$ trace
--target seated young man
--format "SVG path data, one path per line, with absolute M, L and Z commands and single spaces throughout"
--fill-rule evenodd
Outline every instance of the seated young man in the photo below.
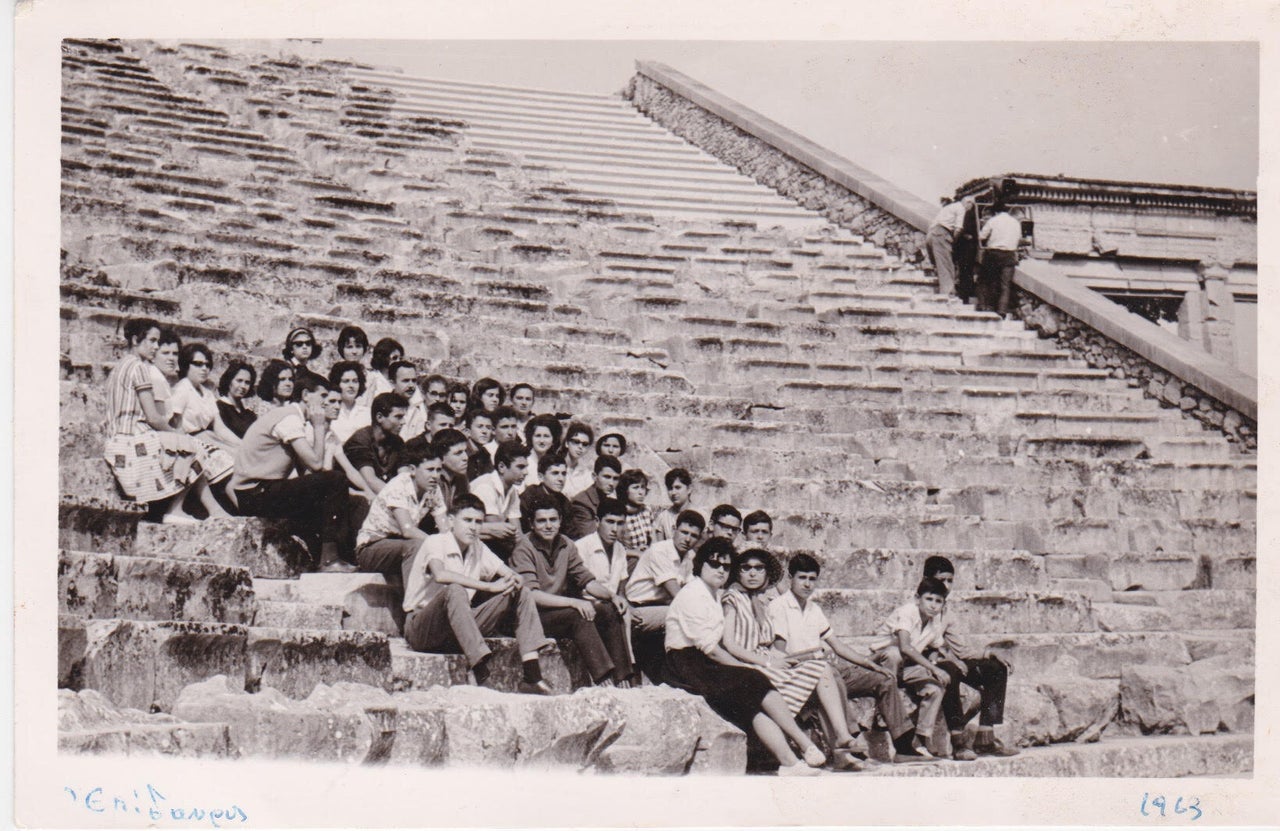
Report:
M 620 539 L 625 548 L 630 552 L 633 561 L 654 542 L 653 510 L 647 505 L 649 482 L 649 476 L 639 469 L 624 470 L 615 489 L 617 498 L 624 502 L 626 509 L 626 516 Z
M 677 518 L 673 539 L 656 541 L 640 557 L 626 585 L 625 596 L 630 604 L 633 625 L 632 644 L 638 667 L 655 683 L 661 683 L 664 660 L 663 636 L 668 608 L 681 588 L 691 579 L 694 550 L 705 529 L 705 520 L 697 511 L 685 510 Z
M 760 548 L 770 551 L 770 545 L 773 533 L 773 524 L 770 515 L 762 510 L 756 510 L 746 515 L 742 522 L 745 545 L 750 548 Z
M 400 435 L 408 403 L 407 399 L 396 393 L 384 393 L 374 397 L 371 409 L 372 423 L 355 431 L 343 445 L 343 449 L 352 465 L 360 472 L 369 490 L 376 494 L 381 491 L 387 482 L 398 473 L 405 442 Z
M 580 539 L 596 531 L 598 505 L 602 499 L 613 496 L 622 471 L 622 465 L 616 457 L 608 456 L 599 456 L 594 463 L 594 478 L 592 486 L 571 501 L 569 518 L 563 533 L 572 540 Z
M 835 635 L 823 611 L 812 599 L 820 573 L 820 564 L 810 555 L 802 553 L 793 556 L 788 565 L 790 580 L 789 591 L 770 602 L 769 614 L 778 647 L 790 655 L 825 654 L 829 652 L 844 659 L 845 663 L 833 662 L 849 698 L 875 697 L 877 711 L 889 731 L 898 757 L 905 760 L 926 758 L 913 741 L 911 721 L 905 715 L 903 702 L 898 692 L 896 675 L 873 661 L 870 656 Z
M 562 516 L 568 516 L 570 504 L 563 491 L 567 475 L 567 461 L 563 452 L 547 453 L 540 458 L 538 464 L 540 483 L 523 489 L 520 495 L 521 519 L 521 526 L 523 533 L 531 533 L 532 529 L 531 517 L 529 507 L 534 499 L 548 499 L 558 504 Z
M 480 498 L 485 507 L 485 521 L 480 530 L 480 538 L 504 561 L 509 559 L 520 528 L 521 510 L 519 498 L 519 487 L 527 472 L 527 450 L 521 442 L 514 441 L 500 444 L 495 455 L 495 470 L 469 482 L 470 493 Z
M 871 644 L 876 660 L 892 672 L 902 687 L 919 700 L 916 718 L 916 735 L 914 746 L 921 755 L 931 755 L 927 748 L 935 727 L 945 693 L 950 681 L 950 674 L 933 660 L 945 646 L 942 613 L 948 588 L 935 578 L 925 578 L 917 587 L 915 601 L 904 604 L 895 609 L 881 626 Z
M 940 658 L 933 659 L 950 674 L 950 681 L 942 702 L 942 711 L 950 729 L 954 760 L 972 761 L 978 756 L 1010 756 L 1019 754 L 1018 749 L 1005 746 L 995 737 L 994 728 L 1002 723 L 1009 666 L 1005 660 L 990 648 L 977 648 L 967 643 L 953 627 L 945 603 L 940 617 L 945 647 Z M 979 726 L 972 747 L 968 744 L 966 726 L 968 721 L 962 701 L 960 686 L 963 682 L 980 693 Z M 937 579 L 950 591 L 955 575 L 955 566 L 947 557 L 931 556 L 925 561 L 923 577 Z
M 597 526 L 596 531 L 578 540 L 576 546 L 578 554 L 592 575 L 614 595 L 623 595 L 628 573 L 627 564 L 627 552 L 620 539 L 626 517 L 626 508 L 620 499 L 609 497 L 601 500 L 597 508 Z
M 429 404 L 427 408 L 427 429 L 423 435 L 429 440 L 442 430 L 452 428 L 456 425 L 452 409 L 442 401 Z
M 520 425 L 518 415 L 514 409 L 507 405 L 502 405 L 492 412 L 493 425 L 492 438 L 484 447 L 491 455 L 496 453 L 497 447 L 502 442 L 523 440 L 523 435 Z M 479 407 L 475 409 L 483 409 Z
M 736 543 L 742 528 L 742 515 L 734 506 L 727 504 L 720 504 L 713 508 L 710 517 L 708 531 L 708 538 L 721 538 Z
M 441 463 L 428 443 L 416 439 L 407 443 L 401 460 L 405 468 L 380 491 L 372 504 L 356 538 L 356 563 L 362 570 L 379 572 L 407 583 L 408 571 L 414 555 L 429 535 L 419 527 L 425 518 L 432 517 L 435 529 L 447 529 L 447 509 L 439 489 Z
M 480 408 L 475 408 L 468 411 L 464 419 L 463 430 L 468 440 L 468 477 L 473 480 L 493 471 L 493 453 L 497 453 L 495 443 L 492 452 L 489 448 L 493 442 L 494 430 L 493 414 Z
M 658 540 L 674 540 L 676 526 L 680 513 L 690 508 L 690 499 L 692 492 L 692 476 L 685 468 L 673 468 L 664 475 L 664 482 L 670 501 L 669 506 L 657 512 L 654 518 L 654 531 Z
M 446 504 L 451 504 L 458 496 L 470 493 L 469 480 L 467 476 L 468 460 L 467 452 L 468 440 L 462 432 L 454 429 L 446 429 L 437 434 L 431 441 L 433 453 L 440 458 L 442 467 L 440 482 L 440 489 Z
M 633 671 L 623 617 L 627 602 L 597 581 L 579 557 L 574 543 L 560 532 L 559 508 L 553 501 L 536 500 L 532 505 L 533 533 L 518 538 L 510 564 L 521 576 L 537 604 L 544 631 L 550 636 L 572 638 L 594 683 L 605 686 L 631 686 Z
M 548 695 L 552 691 L 542 678 L 538 653 L 555 642 L 545 637 L 537 609 L 520 576 L 500 560 L 478 539 L 485 509 L 477 497 L 462 494 L 450 507 L 446 531 L 426 538 L 407 576 L 404 608 L 406 612 L 405 636 L 411 649 L 423 652 L 453 652 L 459 650 L 465 655 L 478 684 L 484 684 L 493 670 L 487 665 L 492 654 L 484 637 L 515 634 L 523 663 L 519 692 Z
M 417 368 L 409 361 L 397 361 L 388 368 L 388 378 L 393 382 L 393 391 L 405 398 L 408 402 L 404 423 L 400 434 L 402 439 L 407 440 L 425 433 L 427 425 L 427 402 L 417 382 Z
M 318 560 L 319 570 L 327 572 L 354 572 L 355 566 L 345 560 L 352 555 L 351 514 L 353 508 L 346 474 L 341 470 L 324 470 L 329 415 L 326 408 L 327 382 L 304 379 L 299 386 L 300 400 L 267 411 L 250 426 L 236 454 L 234 471 L 228 486 L 242 515 L 287 519 L 307 542 L 313 558 Z

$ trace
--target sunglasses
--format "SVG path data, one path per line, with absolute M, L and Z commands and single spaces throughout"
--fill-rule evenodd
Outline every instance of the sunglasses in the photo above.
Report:
M 568 440 L 568 443 L 583 446 L 587 446 L 591 443 L 584 438 L 576 438 Z
M 292 346 L 296 347 L 299 346 L 314 346 L 314 341 L 310 340 L 296 340 L 292 342 Z
M 765 565 L 744 565 L 739 570 L 743 572 L 764 572 L 767 570 Z
M 728 571 L 731 567 L 731 563 L 727 561 L 717 560 L 708 560 L 706 564 L 707 566 L 715 569 Z

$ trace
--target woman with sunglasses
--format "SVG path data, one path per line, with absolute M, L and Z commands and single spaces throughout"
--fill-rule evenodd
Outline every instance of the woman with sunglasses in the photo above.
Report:
M 321 354 L 323 348 L 318 344 L 314 335 L 310 329 L 303 327 L 299 327 L 291 331 L 287 337 L 282 352 L 284 357 L 294 369 L 294 379 L 296 383 L 306 377 L 326 384 L 328 379 L 309 369 L 307 365 Z
M 718 597 L 726 583 L 733 564 L 734 546 L 727 539 L 710 539 L 696 551 L 693 563 L 693 578 L 680 590 L 668 611 L 665 630 L 666 682 L 704 698 L 713 711 L 746 732 L 753 732 L 779 762 L 781 776 L 814 775 L 826 760 L 825 756 L 797 725 L 786 703 L 764 674 L 755 667 L 737 659 L 722 646 L 725 620 Z M 803 761 L 799 760 L 788 743 L 788 738 L 801 749 Z
M 594 433 L 590 426 L 582 422 L 572 422 L 565 431 L 564 450 L 566 459 L 567 473 L 563 493 L 571 500 L 593 485 L 594 475 L 592 460 L 588 458 L 588 450 L 594 442 Z
M 821 704 L 832 725 L 834 746 L 842 769 L 856 769 L 862 767 L 848 752 L 855 740 L 849 730 L 843 690 L 827 661 L 814 658 L 790 658 L 773 649 L 775 638 L 769 615 L 769 603 L 774 595 L 768 591 L 781 579 L 782 567 L 766 549 L 753 548 L 736 555 L 728 587 L 721 599 L 724 612 L 724 634 L 720 645 L 739 661 L 757 667 L 780 693 L 791 714 L 798 715 L 816 690 Z
M 240 438 L 222 420 L 218 406 L 216 393 L 208 387 L 214 355 L 203 343 L 191 343 L 184 346 L 179 353 L 179 370 L 180 380 L 173 386 L 169 401 L 171 413 L 179 419 L 179 426 L 186 432 L 203 441 L 232 450 L 239 446 Z M 218 480 L 211 473 L 211 480 Z

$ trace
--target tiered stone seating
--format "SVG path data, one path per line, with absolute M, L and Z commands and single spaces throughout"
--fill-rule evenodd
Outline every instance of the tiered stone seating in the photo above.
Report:
M 1035 744 L 1164 732 L 1241 734 L 1178 743 L 1177 765 L 1229 773 L 1247 768 L 1252 702 L 1256 463 L 1221 438 L 1051 346 L 1020 325 L 937 296 L 930 276 L 752 184 L 635 115 L 620 100 L 402 78 L 361 66 L 258 58 L 191 44 L 64 42 L 62 475 L 60 683 L 100 691 L 121 707 L 173 709 L 185 684 L 222 674 L 229 688 L 325 701 L 332 685 L 365 684 L 400 695 L 467 681 L 459 657 L 414 655 L 399 638 L 395 591 L 379 576 L 304 575 L 297 546 L 271 524 L 241 519 L 189 529 L 151 525 L 117 496 L 99 453 L 103 375 L 118 356 L 119 324 L 133 314 L 157 315 L 222 355 L 275 356 L 288 328 L 308 324 L 329 345 L 342 325 L 359 320 L 373 336 L 394 335 L 433 372 L 534 383 L 541 408 L 625 431 L 637 446 L 627 459 L 656 475 L 677 464 L 698 472 L 696 501 L 770 510 L 781 550 L 813 550 L 824 564 L 824 604 L 839 633 L 861 642 L 915 584 L 925 555 L 944 552 L 959 565 L 953 613 L 968 630 L 1006 647 L 1017 669 L 1010 697 L 1010 739 Z M 572 653 L 551 658 L 547 676 L 563 691 L 583 683 Z M 1054 755 L 1052 773 L 1092 770 L 1098 754 Z M 513 688 L 517 660 L 507 640 L 497 685 Z

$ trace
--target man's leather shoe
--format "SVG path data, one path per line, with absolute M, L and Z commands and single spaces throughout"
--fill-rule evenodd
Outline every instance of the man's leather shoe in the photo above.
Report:
M 522 694 L 543 695 L 548 696 L 556 694 L 544 680 L 536 682 L 521 681 L 518 686 L 517 691 Z

